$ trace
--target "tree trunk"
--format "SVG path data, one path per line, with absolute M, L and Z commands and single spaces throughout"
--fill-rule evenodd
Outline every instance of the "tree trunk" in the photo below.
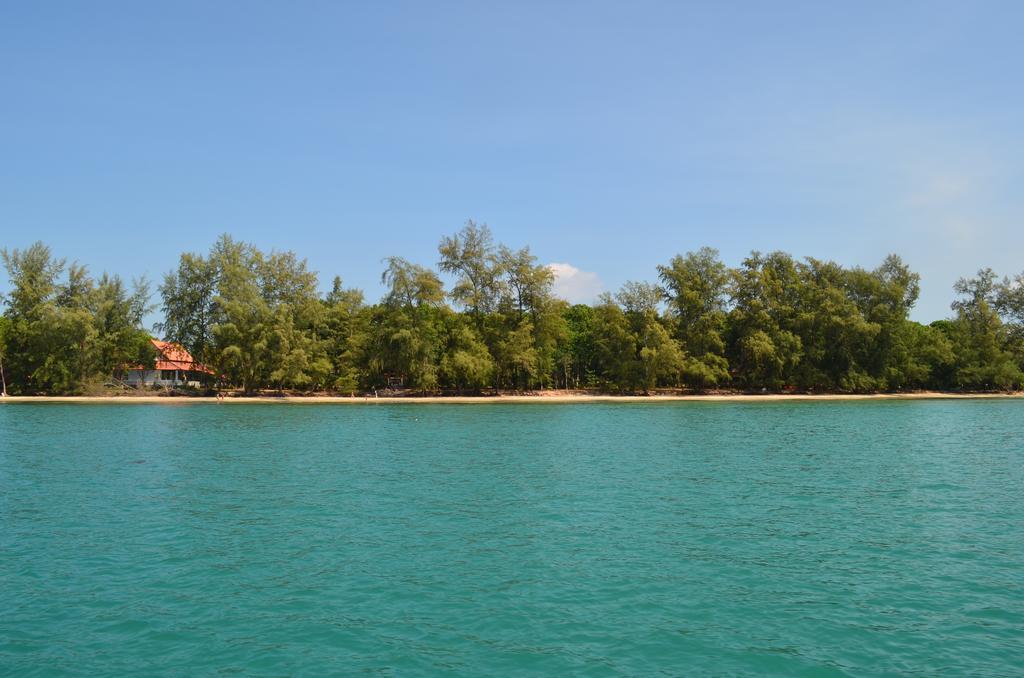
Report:
M 0 386 L 2 386 L 2 390 L 0 390 L 0 395 L 7 397 L 6 382 L 3 366 L 3 360 L 2 353 L 0 353 Z

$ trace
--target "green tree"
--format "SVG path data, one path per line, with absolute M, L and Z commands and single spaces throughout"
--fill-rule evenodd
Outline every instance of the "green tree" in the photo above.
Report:
M 10 319 L 4 316 L 0 316 L 0 394 L 7 396 L 6 369 L 4 365 L 4 358 L 11 325 Z M 2 294 L 0 296 L 0 303 L 3 299 Z
M 949 388 L 954 380 L 951 373 L 954 366 L 955 357 L 952 344 L 945 332 L 936 325 L 928 326 L 909 320 L 903 326 L 900 342 L 906 352 L 905 361 L 901 367 L 900 382 L 890 382 L 890 388 L 921 388 L 942 389 Z
M 847 273 L 847 291 L 865 321 L 878 329 L 870 341 L 866 342 L 857 358 L 858 365 L 874 382 L 878 389 L 903 388 L 920 376 L 916 373 L 919 366 L 911 353 L 914 339 L 907 326 L 909 313 L 917 299 L 919 291 L 919 278 L 897 255 L 889 255 L 881 266 L 870 272 L 856 267 Z
M 703 247 L 697 251 L 674 257 L 667 266 L 657 266 L 673 318 L 679 340 L 686 354 L 683 371 L 684 379 L 700 388 L 724 384 L 730 379 L 729 366 L 726 358 L 724 337 L 726 317 L 727 287 L 730 280 L 729 271 L 719 259 L 717 249 Z
M 1006 278 L 996 287 L 995 305 L 996 309 L 1005 320 L 1008 341 L 1007 348 L 1013 355 L 1018 366 L 1024 371 L 1024 271 L 1011 278 Z
M 495 270 L 504 274 L 505 285 L 498 284 L 496 288 L 505 292 L 509 306 L 513 307 L 520 319 L 529 312 L 534 318 L 550 299 L 554 275 L 549 267 L 537 264 L 537 259 L 527 247 L 514 251 L 502 245 L 498 249 Z
M 89 301 L 96 336 L 94 350 L 95 367 L 100 374 L 110 375 L 123 371 L 126 367 L 136 365 L 151 366 L 155 358 L 148 331 L 143 328 L 144 317 L 151 310 L 149 284 L 145 279 L 134 281 L 130 293 L 119 276 L 108 276 L 105 272 L 98 281 Z
M 214 340 L 213 327 L 218 320 L 218 310 L 215 304 L 221 273 L 217 261 L 192 253 L 184 253 L 180 257 L 177 269 L 166 274 L 159 289 L 162 299 L 163 320 L 156 328 L 168 340 L 179 344 L 186 348 L 198 362 L 210 361 Z
M 441 281 L 433 271 L 397 257 L 386 259 L 388 265 L 382 275 L 382 282 L 388 289 L 383 304 L 375 310 L 371 319 L 370 334 L 372 359 L 370 364 L 371 372 L 382 385 L 384 375 L 395 374 L 403 376 L 409 386 L 422 390 L 434 390 L 439 384 L 438 364 L 441 338 L 441 314 L 443 310 L 444 291 Z
M 956 363 L 956 386 L 971 389 L 1010 389 L 1020 385 L 1024 378 L 1011 353 L 1006 348 L 1010 339 L 995 306 L 999 304 L 995 273 L 989 268 L 979 270 L 975 278 L 960 278 L 953 287 L 959 298 L 953 302 L 952 307 L 956 314 L 950 328 Z
M 496 361 L 502 373 L 506 385 L 519 390 L 529 389 L 540 373 L 540 362 L 534 339 L 534 326 L 530 320 L 524 319 L 501 334 L 495 350 Z
M 240 385 L 246 393 L 251 393 L 268 384 L 274 352 L 271 338 L 275 328 L 275 314 L 261 294 L 260 283 L 257 278 L 255 262 L 257 255 L 256 251 L 248 251 L 242 258 L 230 257 L 221 264 L 218 294 L 214 301 L 217 311 L 217 321 L 212 327 L 213 339 L 212 362 L 219 372 L 227 377 L 229 382 Z
M 685 365 L 684 355 L 676 342 L 656 318 L 651 317 L 644 323 L 642 332 L 639 336 L 640 353 L 639 357 L 646 392 L 650 392 L 660 384 L 671 386 L 678 386 L 678 378 Z
M 324 308 L 319 297 L 317 275 L 309 270 L 305 259 L 300 259 L 294 252 L 286 251 L 256 256 L 256 271 L 262 298 L 274 315 L 273 328 L 270 336 L 271 362 L 270 382 L 281 388 L 305 390 L 327 387 L 332 365 L 327 354 L 327 344 L 319 337 L 319 330 L 324 321 Z
M 597 378 L 596 348 L 594 331 L 595 321 L 595 310 L 590 306 L 579 303 L 565 309 L 563 314 L 566 330 L 566 341 L 560 345 L 557 360 L 563 375 L 563 384 L 567 388 L 595 387 Z
M 641 384 L 641 367 L 639 363 L 636 337 L 630 328 L 628 320 L 622 309 L 610 295 L 604 294 L 594 310 L 592 328 L 597 377 L 601 386 L 608 390 L 618 391 L 635 389 Z
M 332 366 L 329 381 L 331 387 L 344 392 L 353 392 L 367 381 L 367 352 L 369 341 L 369 310 L 364 304 L 362 291 L 344 288 L 340 277 L 335 276 L 331 291 L 322 302 L 324 309 L 322 321 L 318 326 L 318 335 L 324 343 L 327 354 Z
M 709 247 L 677 257 L 658 269 L 660 285 L 632 281 L 594 306 L 570 306 L 552 294 L 553 274 L 525 247 L 515 250 L 494 242 L 488 227 L 470 222 L 459 233 L 440 241 L 440 270 L 456 277 L 450 298 L 459 310 L 449 309 L 439 273 L 397 257 L 386 259 L 382 281 L 388 289 L 380 303 L 367 306 L 360 291 L 345 289 L 337 277 L 327 295 L 320 296 L 317 275 L 292 251 L 266 253 L 223 234 L 205 255 L 184 254 L 160 286 L 164 337 L 181 343 L 228 382 L 251 392 L 266 388 L 353 391 L 385 384 L 387 377 L 403 376 L 407 385 L 421 390 L 502 388 L 595 387 L 611 391 L 650 390 L 687 384 L 701 389 L 731 383 L 746 387 L 867 391 L 921 388 L 1010 389 L 1024 382 L 1024 274 L 998 281 L 988 268 L 956 284 L 955 317 L 926 326 L 908 319 L 919 291 L 919 276 L 894 254 L 872 271 L 809 258 L 798 263 L 785 252 L 753 253 L 734 271 L 724 266 Z M 10 391 L 20 393 L 75 393 L 129 365 L 152 365 L 153 353 L 143 322 L 149 310 L 149 291 L 144 279 L 129 287 L 117 276 L 92 277 L 84 266 L 55 259 L 49 248 L 38 242 L 27 249 L 0 252 L 11 282 L 0 321 L 0 350 Z
M 796 378 L 799 386 L 806 389 L 837 390 L 847 392 L 873 391 L 884 385 L 867 370 L 866 360 L 872 346 L 881 329 L 879 324 L 871 322 L 861 313 L 849 290 L 849 273 L 836 263 L 807 258 L 799 267 L 802 283 L 800 288 L 802 293 L 800 312 L 797 321 L 797 333 L 800 337 L 805 357 L 798 366 Z
M 460 232 L 452 236 L 443 238 L 438 248 L 441 258 L 439 264 L 440 271 L 456 276 L 456 281 L 450 292 L 451 300 L 465 308 L 476 320 L 478 327 L 482 326 L 484 315 L 495 310 L 504 292 L 501 263 L 490 230 L 486 224 L 478 225 L 470 219 Z
M 4 316 L 7 320 L 4 350 L 6 375 L 9 391 L 13 393 L 32 393 L 48 388 L 40 373 L 46 360 L 47 328 L 56 324 L 51 317 L 57 313 L 55 309 L 59 278 L 65 269 L 66 260 L 54 258 L 49 247 L 37 241 L 26 250 L 0 251 L 0 256 L 7 271 L 11 289 L 5 299 L 6 305 Z
M 749 387 L 780 389 L 796 383 L 796 370 L 803 357 L 802 341 L 797 332 L 797 319 L 801 309 L 802 281 L 796 264 L 790 255 L 783 252 L 774 252 L 767 255 L 754 252 L 742 262 L 741 268 L 732 271 L 730 292 L 732 307 L 728 315 L 730 361 L 736 368 L 738 381 Z
M 491 382 L 495 368 L 494 361 L 490 353 L 472 324 L 467 322 L 463 316 L 449 312 L 445 316 L 444 343 L 440 365 L 440 375 L 445 384 L 461 392 L 466 389 L 477 390 L 484 388 Z
M 664 295 L 661 289 L 653 284 L 627 281 L 616 295 L 616 299 L 623 309 L 637 350 L 637 367 L 644 390 L 648 393 L 659 385 L 677 386 L 679 377 L 685 365 L 684 355 L 678 344 L 671 336 L 658 315 L 658 307 Z

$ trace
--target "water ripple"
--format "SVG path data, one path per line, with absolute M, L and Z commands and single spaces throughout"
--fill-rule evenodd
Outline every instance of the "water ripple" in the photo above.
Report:
M 3 405 L 0 413 L 0 674 L 317 674 L 342 672 L 504 674 L 937 674 L 1006 675 L 1019 673 L 1024 622 L 1024 401 L 745 404 L 402 406 L 159 406 Z

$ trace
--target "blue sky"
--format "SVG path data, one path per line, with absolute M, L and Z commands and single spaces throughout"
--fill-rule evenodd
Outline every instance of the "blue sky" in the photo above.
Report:
M 563 264 L 564 288 L 579 300 L 628 280 L 652 280 L 671 255 L 710 244 L 733 266 L 751 250 L 777 249 L 872 268 L 894 251 L 922 275 L 922 295 L 913 317 L 925 321 L 948 316 L 954 279 L 987 265 L 1006 275 L 1024 270 L 1024 88 L 1022 84 L 1024 3 L 493 2 L 264 2 L 82 3 L 40 1 L 0 3 L 0 247 L 24 247 L 41 238 L 60 255 L 128 277 L 146 273 L 157 282 L 184 250 L 205 251 L 219 232 L 307 257 L 326 285 L 335 273 L 377 300 L 382 257 L 396 255 L 433 265 L 438 240 L 471 218 L 490 225 L 498 239 L 512 246 L 530 245 L 541 261 Z

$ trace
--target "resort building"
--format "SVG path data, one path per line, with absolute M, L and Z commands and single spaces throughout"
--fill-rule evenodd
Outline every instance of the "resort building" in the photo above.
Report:
M 150 339 L 157 352 L 157 357 L 154 369 L 148 369 L 141 366 L 127 368 L 124 384 L 135 387 L 148 387 L 152 386 L 171 387 L 180 386 L 199 387 L 210 382 L 217 375 L 213 370 L 195 361 L 186 349 L 181 344 Z

